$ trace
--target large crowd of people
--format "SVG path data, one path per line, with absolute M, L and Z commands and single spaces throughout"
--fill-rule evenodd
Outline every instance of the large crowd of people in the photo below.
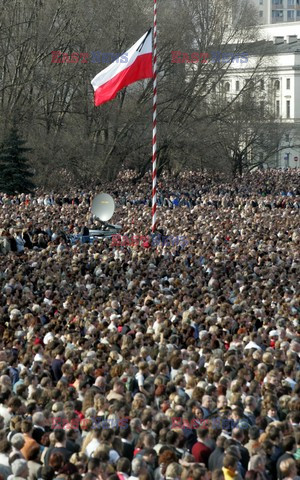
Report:
M 36 191 L 32 194 L 0 195 L 0 480 L 116 480 L 176 480 L 294 480 L 300 477 L 300 292 L 299 284 L 300 234 L 300 170 L 253 172 L 233 181 L 205 172 L 185 172 L 176 176 L 162 175 L 158 183 L 157 233 L 168 236 L 183 236 L 189 241 L 187 245 L 152 243 L 130 246 L 113 245 L 110 237 L 89 242 L 79 239 L 90 229 L 102 226 L 91 214 L 91 200 L 98 191 L 71 190 L 63 192 Z M 133 172 L 125 172 L 112 184 L 103 184 L 99 190 L 112 194 L 117 208 L 111 222 L 122 226 L 121 235 L 149 235 L 151 231 L 151 177 L 134 182 Z

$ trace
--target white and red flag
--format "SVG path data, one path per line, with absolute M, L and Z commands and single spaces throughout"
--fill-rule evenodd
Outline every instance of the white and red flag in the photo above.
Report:
M 115 98 L 118 92 L 129 85 L 137 81 L 153 77 L 152 60 L 152 32 L 151 29 L 146 33 L 124 54 L 105 69 L 95 76 L 91 82 L 94 90 L 94 101 L 96 107 Z

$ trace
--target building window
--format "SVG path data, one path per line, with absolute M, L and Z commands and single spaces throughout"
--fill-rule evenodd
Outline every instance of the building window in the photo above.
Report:
M 279 117 L 280 115 L 280 102 L 278 99 L 276 102 L 276 117 Z
M 260 0 L 259 3 L 261 5 L 263 5 L 263 0 Z
M 294 20 L 294 12 L 295 14 L 294 10 L 288 10 L 287 13 L 287 19 L 290 20 Z
M 294 6 L 295 4 L 295 0 L 288 0 L 288 6 Z
M 240 82 L 238 81 L 236 81 L 235 87 L 236 91 L 239 91 L 240 87 Z
M 264 90 L 264 80 L 262 80 L 264 79 L 260 80 L 260 86 L 261 90 Z
M 283 1 L 284 0 L 272 0 L 272 4 L 275 5 L 282 5 Z
M 283 17 L 283 10 L 272 10 L 272 18 L 277 19 L 279 19 Z
M 259 11 L 259 16 L 262 17 L 263 17 L 263 11 Z
M 290 87 L 290 80 L 288 77 L 286 80 L 286 89 L 288 89 L 289 91 Z
M 290 102 L 288 99 L 286 102 L 286 118 L 290 118 Z
M 289 134 L 285 134 L 285 142 L 289 143 Z
M 279 90 L 280 88 L 280 81 L 279 80 L 275 80 L 274 82 L 274 86 L 275 90 Z
M 230 90 L 230 84 L 231 83 L 227 82 L 225 84 L 225 92 L 229 92 Z
M 260 101 L 260 113 L 263 117 L 264 113 L 265 105 L 264 101 Z

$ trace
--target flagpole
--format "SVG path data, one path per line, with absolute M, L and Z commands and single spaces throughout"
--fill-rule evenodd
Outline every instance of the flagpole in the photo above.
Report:
M 156 229 L 156 219 L 157 197 L 156 183 L 157 183 L 157 122 L 157 0 L 154 0 L 154 16 L 153 39 L 153 120 L 152 143 L 152 232 L 154 233 Z

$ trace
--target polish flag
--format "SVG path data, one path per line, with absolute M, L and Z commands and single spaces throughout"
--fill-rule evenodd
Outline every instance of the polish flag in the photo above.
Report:
M 152 78 L 153 74 L 152 65 L 152 32 L 151 29 L 146 33 L 124 54 L 105 69 L 95 76 L 91 82 L 94 90 L 94 101 L 96 107 L 115 98 L 118 92 L 129 85 L 143 79 Z

